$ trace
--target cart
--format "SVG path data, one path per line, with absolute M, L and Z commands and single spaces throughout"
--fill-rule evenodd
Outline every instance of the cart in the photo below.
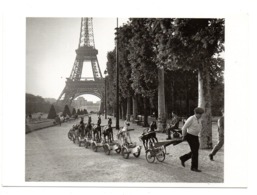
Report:
M 141 150 L 142 147 L 136 144 L 138 143 L 135 142 L 133 143 L 129 143 L 128 140 L 128 132 L 133 130 L 135 129 L 128 129 L 125 131 L 119 130 L 118 134 L 117 135 L 118 139 L 120 143 L 121 153 L 123 157 L 123 158 L 128 159 L 130 154 L 133 154 L 137 159 L 140 156 Z
M 128 159 L 130 154 L 133 154 L 137 159 L 140 155 L 141 151 L 141 146 L 140 146 L 135 143 L 126 143 L 122 145 L 121 148 L 121 153 L 123 157 L 123 158 Z
M 147 162 L 152 163 L 157 159 L 159 162 L 163 162 L 165 160 L 166 152 L 166 147 L 170 145 L 176 145 L 182 142 L 182 138 L 173 138 L 173 139 L 165 141 L 158 142 L 153 144 L 150 141 L 150 147 L 146 149 L 145 153 Z
M 90 148 L 88 147 L 92 146 L 93 141 L 91 137 L 85 137 L 84 142 L 84 144 L 85 148 Z
M 105 154 L 110 155 L 110 153 L 112 150 L 119 154 L 121 151 L 121 145 L 116 141 L 112 141 L 114 142 L 105 142 L 103 143 L 103 147 Z
M 166 152 L 166 147 L 170 145 L 176 145 L 182 142 L 183 141 L 180 133 L 179 136 L 179 137 L 173 135 L 173 137 L 171 140 L 163 141 L 154 141 L 151 136 L 152 135 L 155 133 L 159 132 L 161 131 L 150 131 L 152 132 L 148 132 L 139 137 L 140 140 L 143 141 L 143 146 L 144 144 L 146 158 L 147 162 L 152 163 L 157 159 L 157 161 L 162 162 L 165 160 Z M 145 144 L 145 140 L 146 136 L 148 138 L 146 142 Z

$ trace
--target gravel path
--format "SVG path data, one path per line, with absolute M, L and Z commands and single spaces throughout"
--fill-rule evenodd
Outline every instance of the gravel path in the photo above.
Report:
M 197 173 L 190 171 L 190 161 L 186 162 L 186 168 L 182 167 L 179 160 L 179 156 L 189 151 L 189 147 L 186 141 L 175 146 L 171 146 L 167 147 L 168 155 L 163 163 L 157 162 L 151 164 L 146 161 L 144 149 L 142 147 L 140 158 L 135 158 L 132 154 L 128 159 L 124 159 L 121 155 L 111 151 L 111 155 L 106 155 L 100 147 L 97 153 L 90 149 L 76 145 L 68 139 L 67 134 L 72 125 L 79 122 L 79 120 L 68 123 L 63 123 L 62 126 L 55 126 L 26 134 L 26 165 L 25 180 L 36 182 L 72 182 L 160 182 L 164 183 L 179 182 L 185 183 L 189 182 L 202 183 L 222 183 L 224 180 L 224 155 L 223 148 L 219 151 L 215 157 L 215 161 L 209 161 L 208 156 L 209 150 L 200 150 L 199 159 L 199 168 L 203 173 Z M 131 128 L 136 128 L 131 133 L 132 140 L 142 146 L 142 143 L 137 139 L 142 133 L 143 128 L 132 123 Z M 215 123 L 213 127 L 214 134 L 213 139 L 213 144 L 217 143 L 217 128 Z M 166 140 L 166 135 L 158 132 L 157 136 L 159 140 Z M 92 115 L 92 121 L 96 123 L 96 115 Z M 106 124 L 107 120 L 102 117 L 102 124 Z M 120 119 L 120 125 L 123 126 L 123 121 Z M 115 118 L 112 123 L 115 124 Z M 116 135 L 116 129 L 113 134 Z M 87 116 L 84 120 L 87 121 Z

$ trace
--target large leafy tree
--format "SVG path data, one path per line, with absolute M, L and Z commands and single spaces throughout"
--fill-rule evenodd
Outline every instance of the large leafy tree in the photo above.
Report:
M 200 138 L 201 148 L 212 148 L 212 143 L 211 100 L 211 80 L 210 76 L 211 70 L 218 64 L 212 62 L 215 57 L 215 54 L 222 52 L 224 49 L 223 45 L 224 41 L 224 19 L 169 19 L 152 21 L 152 28 L 154 28 L 156 41 L 159 43 L 156 49 L 158 56 L 157 60 L 167 68 L 172 69 L 176 69 L 181 68 L 185 70 L 196 71 L 198 72 L 198 106 L 205 108 L 205 113 L 203 116 L 203 130 Z
M 158 72 L 156 63 L 154 61 L 154 57 L 152 37 L 149 33 L 147 28 L 148 24 L 147 19 L 141 18 L 139 19 L 131 19 L 131 22 L 133 37 L 130 42 L 130 49 L 129 62 L 131 63 L 132 71 L 131 79 L 133 80 L 132 86 L 136 93 L 141 94 L 145 97 L 152 97 L 156 93 L 158 85 Z
M 132 89 L 132 85 L 131 74 L 132 70 L 131 65 L 128 59 L 128 57 L 130 53 L 130 41 L 133 36 L 132 30 L 132 26 L 130 24 L 126 24 L 124 25 L 118 29 L 117 37 L 118 43 L 118 47 L 119 65 L 120 69 L 119 73 L 120 75 L 119 80 L 120 90 L 123 101 L 120 102 L 127 103 L 127 106 L 121 106 L 124 108 L 127 108 L 127 112 L 123 109 L 124 117 L 126 113 L 127 113 L 127 119 L 130 120 L 131 100 L 132 95 L 134 94 L 134 90 Z
M 108 76 L 106 77 L 107 97 L 107 110 L 109 114 L 116 111 L 116 74 L 116 53 L 115 48 L 114 50 L 107 53 L 107 70 Z
M 154 61 L 154 57 L 152 37 L 148 30 L 148 23 L 147 19 L 141 18 L 132 18 L 130 23 L 132 30 L 133 36 L 130 40 L 130 49 L 129 60 L 132 69 L 131 74 L 132 87 L 136 94 L 140 94 L 144 99 L 144 119 L 145 127 L 147 124 L 147 116 L 149 113 L 147 106 L 150 98 L 151 100 L 157 94 L 158 84 L 158 70 L 155 62 Z

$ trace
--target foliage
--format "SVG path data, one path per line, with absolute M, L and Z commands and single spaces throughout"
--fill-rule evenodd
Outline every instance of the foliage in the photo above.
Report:
M 73 117 L 76 113 L 76 109 L 74 108 L 73 108 L 72 113 Z
M 48 116 L 47 118 L 50 119 L 55 119 L 55 118 L 57 114 L 56 115 L 56 111 L 53 104 L 52 106 L 51 104 L 51 107 L 49 111 Z
M 113 111 L 115 110 L 116 100 L 116 59 L 115 48 L 114 50 L 107 53 L 107 68 L 108 76 L 106 76 L 107 94 L 107 110 L 109 114 Z
M 41 96 L 37 96 L 30 94 L 26 93 L 26 113 L 27 115 L 30 114 L 39 112 L 48 113 L 49 109 L 50 109 L 51 105 L 50 103 L 45 101 Z
M 127 24 L 118 29 L 117 39 L 118 41 L 118 52 L 119 60 L 118 64 L 120 69 L 119 68 L 119 72 L 120 78 L 119 76 L 119 81 L 121 96 L 125 98 L 127 97 L 131 97 L 132 93 L 133 95 L 133 90 L 131 86 L 132 82 L 131 77 L 131 72 L 132 70 L 131 65 L 129 62 L 128 57 L 130 53 L 130 41 L 133 36 L 132 30 L 132 26 Z
M 71 116 L 70 110 L 68 106 L 69 105 L 65 105 L 63 113 L 63 116 L 65 117 L 68 116 L 66 115 Z
M 210 82 L 208 87 L 211 91 L 213 105 L 220 107 L 224 102 L 224 83 L 223 78 L 224 64 L 224 60 L 217 55 L 224 50 L 224 19 L 198 19 L 146 18 L 132 18 L 129 23 L 119 28 L 118 41 L 119 39 L 119 58 L 121 70 L 120 83 L 120 90 L 123 97 L 127 97 L 131 92 L 146 97 L 150 97 L 150 102 L 156 106 L 158 79 L 157 68 L 163 66 L 165 69 L 165 81 L 166 101 L 169 106 L 168 110 L 180 109 L 182 100 L 184 110 L 183 115 L 192 111 L 190 103 L 196 104 L 197 100 L 197 74 L 203 67 L 207 67 L 207 72 L 210 76 Z M 108 82 L 107 88 L 108 106 L 115 106 L 116 96 L 116 59 L 115 50 L 108 53 L 107 57 Z M 174 103 L 171 102 L 171 88 L 175 96 Z
M 83 114 L 88 114 L 88 112 L 85 108 L 83 111 Z
M 153 38 L 148 30 L 148 23 L 147 19 L 139 18 L 141 19 L 133 18 L 130 23 L 132 30 L 133 36 L 130 42 L 130 48 L 129 61 L 131 65 L 132 71 L 131 73 L 132 87 L 135 91 L 136 94 L 140 94 L 146 97 L 153 97 L 157 90 L 158 84 L 158 72 L 156 63 L 154 61 L 153 42 L 152 43 Z

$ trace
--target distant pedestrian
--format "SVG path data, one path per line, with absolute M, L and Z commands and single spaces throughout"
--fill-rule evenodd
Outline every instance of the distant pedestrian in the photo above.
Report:
M 222 115 L 218 120 L 217 122 L 218 128 L 219 137 L 217 145 L 215 145 L 213 149 L 209 155 L 210 160 L 212 161 L 214 160 L 213 158 L 215 155 L 221 148 L 224 144 L 224 110 L 222 109 L 221 111 Z
M 99 127 L 101 124 L 101 116 L 99 114 L 97 124 Z
M 61 127 L 61 120 L 59 115 L 57 115 L 55 119 L 57 125 L 58 123 Z
M 112 123 L 112 119 L 110 118 L 108 118 L 108 124 L 111 128 Z
M 182 128 L 182 139 L 187 141 L 190 147 L 191 151 L 188 153 L 180 157 L 181 163 L 184 168 L 185 166 L 185 162 L 191 158 L 191 170 L 196 172 L 200 172 L 202 171 L 198 169 L 198 153 L 200 144 L 198 135 L 202 129 L 202 122 L 201 117 L 204 112 L 204 109 L 199 107 L 198 107 L 194 109 L 194 115 L 189 117 L 186 122 Z
M 174 129 L 178 129 L 179 123 L 179 117 L 174 113 L 176 112 L 172 112 L 172 118 L 170 127 L 167 129 L 167 136 L 168 134 L 167 140 L 171 140 L 171 131 L 174 131 Z
M 84 119 L 82 116 L 81 119 L 79 127 L 79 133 L 83 138 L 85 135 L 85 128 Z
M 90 115 L 89 114 L 87 127 L 90 129 L 92 128 L 92 123 L 91 125 L 92 120 Z

